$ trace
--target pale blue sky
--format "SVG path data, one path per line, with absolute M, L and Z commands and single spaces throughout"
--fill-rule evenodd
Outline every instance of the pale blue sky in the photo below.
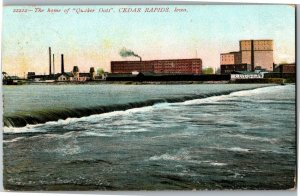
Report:
M 140 55 L 145 60 L 179 58 L 193 58 L 197 56 L 202 59 L 204 66 L 220 67 L 219 57 L 220 53 L 239 50 L 239 39 L 274 39 L 274 59 L 275 63 L 295 61 L 295 8 L 287 5 L 194 5 L 185 6 L 180 5 L 176 6 L 133 6 L 143 8 L 149 7 L 168 7 L 172 11 L 175 7 L 188 9 L 186 13 L 120 13 L 118 8 L 130 6 L 88 6 L 80 8 L 114 8 L 114 13 L 86 13 L 76 14 L 72 9 L 79 6 L 61 6 L 53 7 L 45 6 L 44 9 L 53 8 L 63 9 L 71 8 L 72 12 L 68 14 L 60 13 L 53 14 L 47 13 L 13 13 L 13 8 L 23 8 L 21 7 L 4 7 L 3 26 L 3 70 L 13 74 L 21 75 L 25 72 L 32 71 L 39 73 L 48 73 L 48 47 L 51 46 L 56 58 L 56 72 L 60 72 L 60 54 L 65 53 L 65 70 L 70 71 L 74 65 L 78 65 L 81 71 L 88 71 L 91 66 L 103 68 L 109 72 L 111 60 L 125 60 L 117 54 L 121 48 L 125 47 Z M 134 58 L 125 58 L 129 60 L 134 60 Z

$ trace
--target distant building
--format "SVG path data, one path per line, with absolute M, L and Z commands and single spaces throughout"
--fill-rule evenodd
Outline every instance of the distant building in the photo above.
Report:
M 232 65 L 232 68 L 238 68 L 232 71 L 253 71 L 256 69 L 260 69 L 268 71 L 273 71 L 273 40 L 240 40 L 240 50 L 237 52 L 222 53 L 220 56 L 220 65 Z M 247 66 L 247 70 L 240 70 L 240 65 L 246 65 L 250 65 L 250 68 Z M 234 65 L 238 65 L 239 66 L 234 66 Z
M 28 80 L 37 82 L 48 81 L 54 81 L 54 80 L 56 76 L 54 75 L 38 75 L 28 74 L 27 77 Z M 29 71 L 28 73 L 30 73 Z M 34 73 L 33 71 L 32 73 Z
M 95 80 L 96 72 L 95 73 L 95 68 L 94 67 L 90 67 L 89 76 L 90 80 Z
M 296 68 L 295 63 L 291 63 L 289 64 L 280 64 L 274 67 L 274 68 L 273 72 L 282 73 L 296 73 Z
M 65 72 L 57 75 L 56 77 L 56 81 L 64 81 L 77 82 L 75 81 L 81 82 L 89 80 L 91 80 L 91 73 L 81 73 L 79 70 L 78 66 L 74 66 L 72 72 Z
M 141 72 L 162 73 L 183 74 L 201 74 L 202 72 L 202 61 L 199 57 L 194 59 L 178 59 L 162 60 L 140 61 L 112 61 L 111 64 L 111 72 L 114 73 L 126 73 Z
M 239 52 L 232 52 L 228 53 L 223 53 L 220 55 L 220 59 L 221 65 L 228 65 L 237 64 L 241 64 L 241 53 Z
M 254 71 L 255 67 L 259 67 L 268 71 L 273 71 L 273 40 L 241 40 L 240 42 L 241 62 L 242 63 L 248 64 L 252 65 L 251 70 Z
M 251 65 L 247 64 L 223 64 L 225 65 L 221 65 L 221 74 L 229 74 L 234 71 L 250 71 L 251 69 Z
M 79 77 L 77 81 L 85 81 L 90 80 L 90 73 L 79 73 Z
M 79 70 L 78 66 L 74 66 L 72 72 L 71 73 L 73 77 L 73 79 L 71 80 L 76 81 L 80 81 Z
M 253 72 L 245 71 L 233 71 L 230 75 L 230 80 L 243 79 L 259 79 L 263 78 L 263 74 Z
M 263 76 L 266 78 L 284 78 L 290 81 L 295 82 L 296 82 L 296 64 L 294 63 L 288 63 L 284 64 L 274 65 L 274 71 L 270 73 L 267 73 Z
M 27 77 L 27 78 L 31 78 L 31 77 L 35 76 L 35 72 L 28 72 Z
M 57 81 L 65 81 L 63 82 L 68 81 L 72 81 L 73 79 L 73 74 L 70 72 L 63 72 L 65 73 L 58 74 L 56 80 Z

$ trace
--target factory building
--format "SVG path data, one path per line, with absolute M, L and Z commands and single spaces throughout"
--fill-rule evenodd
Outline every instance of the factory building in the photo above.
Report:
M 241 64 L 241 53 L 239 52 L 231 52 L 229 53 L 223 53 L 220 55 L 220 59 L 221 65 L 226 65 Z
M 259 67 L 268 71 L 273 71 L 273 40 L 241 40 L 240 43 L 241 63 L 249 64 L 252 66 L 251 69 L 253 72 L 256 67 Z
M 73 79 L 73 75 L 69 72 L 63 72 L 65 73 L 58 74 L 57 78 L 56 76 L 56 81 L 72 81 Z
M 222 53 L 220 56 L 221 73 L 229 73 L 232 71 L 254 71 L 258 69 L 269 71 L 273 71 L 273 40 L 240 40 L 239 44 L 240 50 L 237 52 Z
M 221 67 L 221 74 L 229 74 L 235 71 L 247 71 L 251 70 L 251 65 L 247 64 L 222 64 Z
M 202 72 L 202 61 L 199 57 L 194 59 L 179 59 L 161 60 L 139 61 L 112 61 L 111 64 L 111 72 L 114 73 L 121 73 L 146 72 L 164 74 L 201 74 Z
M 61 81 L 59 82 L 65 81 L 78 82 L 82 82 L 90 80 L 94 80 L 95 78 L 94 68 L 92 67 L 90 68 L 90 72 L 88 73 L 81 73 L 79 70 L 78 66 L 74 66 L 72 71 L 70 72 L 65 72 L 61 73 L 56 76 L 56 81 Z
M 274 68 L 274 72 L 281 73 L 288 73 L 295 74 L 296 72 L 296 68 L 295 63 L 291 63 L 289 64 L 280 64 L 275 66 Z

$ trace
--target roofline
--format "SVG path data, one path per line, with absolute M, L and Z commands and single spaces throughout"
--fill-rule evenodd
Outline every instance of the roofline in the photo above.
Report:
M 279 66 L 282 65 L 295 65 L 296 67 L 296 63 L 283 63 L 279 64 L 275 64 Z
M 252 65 L 250 64 L 245 63 L 242 63 L 238 64 L 222 64 L 219 66 L 226 66 L 229 65 L 227 66 L 238 65 Z
M 238 40 L 241 42 L 242 41 L 252 41 L 250 40 L 257 41 L 273 41 L 273 39 L 252 39 L 244 40 L 246 39 L 242 40 Z
M 220 52 L 221 55 L 225 54 L 229 54 L 240 53 L 240 51 L 231 51 L 233 52 L 221 53 Z
M 141 60 L 127 61 L 110 61 L 113 62 L 148 62 L 163 61 L 170 61 L 174 60 L 172 61 L 177 60 L 201 60 L 202 62 L 202 59 L 200 58 L 190 58 L 188 59 L 164 59 L 158 60 L 160 59 L 156 60 L 145 60 L 139 61 Z

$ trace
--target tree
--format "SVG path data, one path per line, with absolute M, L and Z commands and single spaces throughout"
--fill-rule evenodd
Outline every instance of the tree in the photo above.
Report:
M 209 67 L 202 69 L 202 73 L 205 74 L 213 74 L 214 73 L 214 69 L 210 67 Z
M 104 69 L 102 68 L 98 68 L 97 71 L 97 75 L 103 75 L 104 73 Z

